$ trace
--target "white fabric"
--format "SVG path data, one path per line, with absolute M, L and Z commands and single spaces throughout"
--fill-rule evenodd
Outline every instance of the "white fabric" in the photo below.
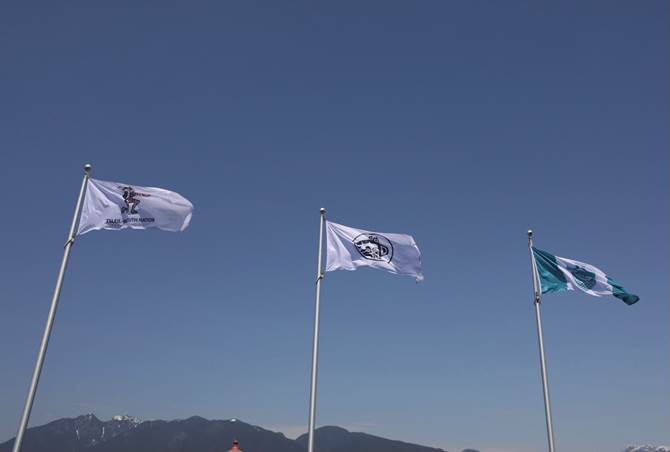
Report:
M 191 202 L 177 193 L 159 188 L 149 187 L 131 186 L 127 184 L 90 179 L 88 183 L 77 234 L 80 235 L 93 230 L 105 229 L 116 230 L 129 228 L 134 229 L 156 228 L 168 231 L 182 231 L 188 227 L 192 216 L 193 206 Z
M 377 233 L 349 227 L 327 221 L 326 225 L 327 237 L 327 258 L 326 271 L 343 270 L 355 270 L 359 267 L 370 267 L 386 270 L 393 273 L 415 277 L 417 282 L 423 281 L 421 270 L 421 257 L 419 249 L 412 236 L 403 234 L 383 233 Z
M 568 290 L 574 290 L 578 289 L 591 295 L 597 296 L 612 295 L 613 293 L 613 287 L 608 283 L 606 274 L 596 267 L 589 264 L 574 260 L 555 256 L 558 267 L 565 276 Z M 585 287 L 583 282 L 579 281 L 575 276 L 567 267 L 574 269 L 574 267 L 580 267 L 595 274 L 595 284 L 592 288 Z

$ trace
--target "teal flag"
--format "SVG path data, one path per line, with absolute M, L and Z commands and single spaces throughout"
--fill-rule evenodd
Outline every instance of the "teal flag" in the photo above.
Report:
M 594 296 L 600 296 L 611 295 L 622 300 L 625 304 L 631 305 L 639 301 L 639 297 L 626 291 L 621 285 L 598 268 L 588 264 L 570 259 L 559 257 L 534 247 L 532 249 L 542 293 L 549 293 L 570 290 L 580 290 Z

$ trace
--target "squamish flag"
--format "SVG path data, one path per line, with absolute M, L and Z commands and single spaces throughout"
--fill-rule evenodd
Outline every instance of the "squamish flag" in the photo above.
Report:
M 639 296 L 628 293 L 620 284 L 592 265 L 569 259 L 556 256 L 537 248 L 532 247 L 533 255 L 535 260 L 542 293 L 547 293 L 578 289 L 591 295 L 596 296 L 612 295 L 630 306 L 639 300 Z
M 327 256 L 326 271 L 343 270 L 354 270 L 364 266 L 386 270 L 393 273 L 415 277 L 417 282 L 422 282 L 420 251 L 412 236 L 403 234 L 370 232 L 326 221 L 327 237 Z
M 193 206 L 191 202 L 177 193 L 160 188 L 133 186 L 127 184 L 90 179 L 88 183 L 77 233 L 81 235 L 92 230 L 107 229 L 111 230 L 156 228 L 172 232 L 182 231 L 188 227 L 192 216 Z

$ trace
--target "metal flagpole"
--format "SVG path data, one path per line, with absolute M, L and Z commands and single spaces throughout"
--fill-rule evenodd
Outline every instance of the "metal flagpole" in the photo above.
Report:
M 318 360 L 319 325 L 320 317 L 320 294 L 321 282 L 324 276 L 322 269 L 322 251 L 323 233 L 325 218 L 325 208 L 320 208 L 320 224 L 317 273 L 316 288 L 315 311 L 313 344 L 310 399 L 310 405 L 308 431 L 308 452 L 313 452 L 314 448 L 314 436 L 316 409 L 316 396 L 317 382 Z
M 92 168 L 90 164 L 84 166 L 84 175 L 67 241 L 64 248 L 64 254 L 53 295 L 50 309 L 42 338 L 29 389 L 20 423 L 12 451 L 15 452 L 20 452 L 24 435 L 26 430 L 29 419 L 47 348 L 55 316 L 60 293 L 71 249 L 75 239 L 75 229 Z
M 533 253 L 533 231 L 528 229 L 528 243 L 530 254 L 534 296 L 534 303 L 535 309 L 541 367 L 541 374 L 543 387 L 545 414 L 549 452 L 555 452 L 554 437 L 551 410 L 547 372 L 543 336 L 540 310 L 541 300 L 541 293 L 536 264 Z

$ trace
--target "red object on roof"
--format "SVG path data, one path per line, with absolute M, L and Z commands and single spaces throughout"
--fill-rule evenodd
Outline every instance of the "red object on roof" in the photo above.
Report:
M 239 447 L 239 442 L 235 439 L 233 442 L 232 448 L 227 452 L 242 452 L 240 448 Z

